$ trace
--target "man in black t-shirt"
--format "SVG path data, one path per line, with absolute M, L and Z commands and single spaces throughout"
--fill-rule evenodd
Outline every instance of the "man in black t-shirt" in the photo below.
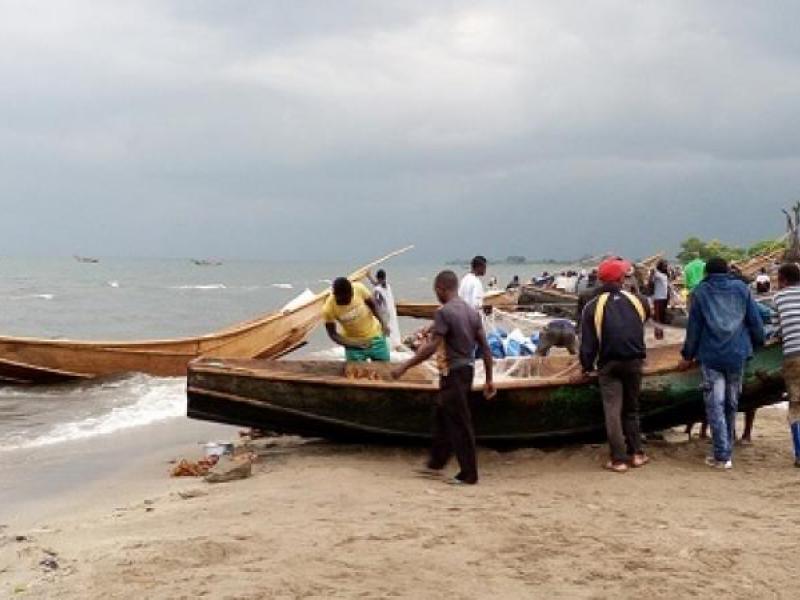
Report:
M 458 278 L 451 270 L 438 273 L 434 283 L 435 292 L 442 305 L 435 313 L 431 339 L 416 351 L 416 355 L 392 371 L 393 376 L 398 379 L 409 369 L 425 361 L 438 352 L 437 361 L 440 372 L 440 388 L 435 411 L 432 449 L 427 465 L 428 469 L 438 472 L 445 467 L 454 452 L 461 469 L 451 483 L 474 484 L 478 481 L 475 440 L 469 403 L 474 373 L 474 359 L 476 345 L 481 349 L 486 375 L 484 395 L 487 399 L 493 397 L 495 393 L 492 376 L 492 357 L 489 349 L 480 315 L 458 296 Z

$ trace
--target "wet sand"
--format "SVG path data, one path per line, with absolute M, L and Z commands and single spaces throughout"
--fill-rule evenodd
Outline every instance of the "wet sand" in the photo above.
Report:
M 760 410 L 752 447 L 737 447 L 733 472 L 714 471 L 702 464 L 709 444 L 673 433 L 669 442 L 650 443 L 653 464 L 620 476 L 601 470 L 605 446 L 578 446 L 549 451 L 525 449 L 506 453 L 480 451 L 481 484 L 455 487 L 413 474 L 425 454 L 422 450 L 341 446 L 284 439 L 258 462 L 252 479 L 212 486 L 196 479 L 168 479 L 164 449 L 64 497 L 46 516 L 6 519 L 0 533 L 0 595 L 22 598 L 238 598 L 685 598 L 690 597 L 795 598 L 800 566 L 797 559 L 797 518 L 800 513 L 800 469 L 794 469 L 784 411 L 776 408 Z M 57 570 L 47 571 L 39 562 L 51 556 L 58 563 Z

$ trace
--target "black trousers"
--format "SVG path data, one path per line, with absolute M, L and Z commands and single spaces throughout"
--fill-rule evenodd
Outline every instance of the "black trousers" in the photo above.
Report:
M 642 453 L 639 414 L 639 396 L 641 388 L 643 360 L 638 359 L 633 360 L 611 361 L 599 370 L 599 381 L 604 407 L 607 434 L 612 461 L 626 462 L 631 455 Z
M 655 322 L 663 324 L 668 324 L 667 315 L 667 311 L 669 300 L 664 298 L 663 300 L 653 300 L 653 318 Z
M 441 378 L 439 395 L 434 409 L 433 422 L 433 442 L 428 463 L 429 467 L 436 470 L 444 468 L 454 453 L 458 461 L 460 470 L 456 477 L 467 483 L 477 483 L 478 479 L 475 438 L 469 401 L 475 368 L 468 366 L 452 370 L 448 375 Z

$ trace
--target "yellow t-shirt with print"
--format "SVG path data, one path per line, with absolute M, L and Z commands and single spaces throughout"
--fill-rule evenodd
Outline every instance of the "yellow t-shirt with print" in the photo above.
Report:
M 338 305 L 332 293 L 328 298 L 322 308 L 322 314 L 326 323 L 339 323 L 342 335 L 349 340 L 357 342 L 367 341 L 382 335 L 382 326 L 365 301 L 372 296 L 369 291 L 362 283 L 353 283 L 353 296 L 350 303 L 346 305 Z

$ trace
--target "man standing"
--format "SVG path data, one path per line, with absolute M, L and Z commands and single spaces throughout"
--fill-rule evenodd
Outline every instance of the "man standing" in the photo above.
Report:
M 396 306 L 392 289 L 387 280 L 386 270 L 380 269 L 376 273 L 374 278 L 369 272 L 367 275 L 373 286 L 373 297 L 376 305 L 377 311 L 381 316 L 382 322 L 387 324 L 389 328 L 389 339 L 391 348 L 396 349 L 402 345 L 402 340 Z
M 732 469 L 732 454 L 735 437 L 735 423 L 744 365 L 754 348 L 764 343 L 763 324 L 757 306 L 747 285 L 731 276 L 727 262 L 721 258 L 712 258 L 705 264 L 706 278 L 694 289 L 683 350 L 681 368 L 688 369 L 695 360 L 699 361 L 702 374 L 706 417 L 711 429 L 714 455 L 707 457 L 706 462 L 710 467 Z
M 684 281 L 687 292 L 691 294 L 697 286 L 698 286 L 705 276 L 705 261 L 699 257 L 697 257 L 684 266 Z
M 643 298 L 623 289 L 623 284 L 631 264 L 621 259 L 608 259 L 598 267 L 598 276 L 602 284 L 597 296 L 588 302 L 582 314 L 580 359 L 584 374 L 588 375 L 597 366 L 611 456 L 604 468 L 619 473 L 627 472 L 629 466 L 640 467 L 650 461 L 642 449 L 639 419 L 639 396 L 641 387 L 643 362 L 646 357 L 644 337 L 644 323 L 649 317 L 649 305 Z
M 774 301 L 778 310 L 784 358 L 783 373 L 785 383 L 789 398 L 788 419 L 793 442 L 795 460 L 794 467 L 800 467 L 800 267 L 795 263 L 786 263 L 779 268 L 778 275 L 779 292 L 775 296 Z
M 482 283 L 479 278 L 486 274 L 487 266 L 487 261 L 485 257 L 479 255 L 474 257 L 471 262 L 471 271 L 462 278 L 458 291 L 458 296 L 470 306 L 479 312 L 483 310 L 484 291 Z
M 439 351 L 440 391 L 435 408 L 432 449 L 427 465 L 428 469 L 437 472 L 444 468 L 454 452 L 461 469 L 451 483 L 464 484 L 475 484 L 478 480 L 475 439 L 469 402 L 474 372 L 474 359 L 476 345 L 481 348 L 485 371 L 484 396 L 488 399 L 494 396 L 492 369 L 493 362 L 479 313 L 458 296 L 458 277 L 451 271 L 442 271 L 437 276 L 434 283 L 435 294 L 442 305 L 435 313 L 431 339 L 418 349 L 414 357 L 392 371 L 392 375 L 397 379 L 410 368 L 423 362 Z
M 653 273 L 653 300 L 654 322 L 661 324 L 667 324 L 667 312 L 670 294 L 669 269 L 668 263 L 663 259 L 658 261 Z
M 372 295 L 362 283 L 352 283 L 345 277 L 334 279 L 332 293 L 323 306 L 322 312 L 327 333 L 332 341 L 344 347 L 347 362 L 382 361 L 390 361 L 390 356 L 386 336 L 389 332 L 387 324 L 383 321 Z M 337 331 L 337 323 L 341 328 L 341 332 Z

